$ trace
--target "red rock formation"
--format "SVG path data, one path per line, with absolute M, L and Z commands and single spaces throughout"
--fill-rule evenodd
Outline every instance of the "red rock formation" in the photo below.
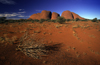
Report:
M 64 11 L 61 16 L 65 18 L 66 19 L 74 19 L 78 18 L 81 19 L 85 19 L 79 16 L 79 15 L 74 13 L 67 10 L 68 11 Z
M 43 10 L 41 13 L 40 19 L 51 19 L 51 12 L 49 11 Z
M 58 18 L 59 14 L 54 12 L 53 11 L 52 16 L 50 11 L 48 11 L 44 10 L 40 13 L 39 13 L 31 15 L 29 19 L 34 19 L 32 20 L 36 19 L 40 20 L 41 19 L 53 19 L 51 20 L 55 19 L 54 20 Z M 85 19 L 79 16 L 79 15 L 74 13 L 67 10 L 68 11 L 64 11 L 61 16 L 65 18 L 66 19 L 74 19 L 78 18 L 81 19 Z
M 78 18 L 81 19 L 85 19 L 79 16 L 79 15 L 74 13 L 73 11 L 72 14 L 74 18 L 74 19 Z
M 64 11 L 61 16 L 65 18 L 66 19 L 73 19 L 73 16 L 71 12 L 67 10 L 68 11 Z
M 34 14 L 29 17 L 34 20 L 35 19 L 39 19 L 37 20 L 44 19 L 51 19 L 51 12 L 49 11 L 44 10 L 40 13 Z
M 34 20 L 35 19 L 40 19 L 40 17 L 41 13 L 36 13 L 38 14 L 34 14 L 29 17 Z
M 31 20 L 31 18 L 26 19 L 29 20 Z
M 53 11 L 51 18 L 52 20 L 56 20 L 60 15 L 58 13 L 54 12 Z

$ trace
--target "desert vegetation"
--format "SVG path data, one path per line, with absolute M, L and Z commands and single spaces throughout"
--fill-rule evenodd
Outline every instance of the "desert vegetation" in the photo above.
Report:
M 63 17 L 59 17 L 56 19 L 39 19 L 41 20 L 35 19 L 29 19 L 12 20 L 8 20 L 5 18 L 1 18 L 0 25 L 0 63 L 5 65 L 9 65 L 12 64 L 12 65 L 16 64 L 16 62 L 16 60 L 18 64 L 24 65 L 23 61 L 27 60 L 27 62 L 36 65 L 36 64 L 41 65 L 62 65 L 62 64 L 64 65 L 69 64 L 69 63 L 73 65 L 78 63 L 82 65 L 82 64 L 87 65 L 85 64 L 92 65 L 98 65 L 100 64 L 99 59 L 100 61 L 100 52 L 99 48 L 100 44 L 99 42 L 100 38 L 100 23 L 98 19 L 93 19 L 94 21 L 87 19 L 78 19 L 80 18 L 72 19 L 66 19 Z M 71 63 L 74 62 L 75 60 L 75 63 Z M 96 22 L 97 20 L 98 22 L 98 23 Z M 9 63 L 11 64 L 6 64 Z M 14 61 L 15 63 L 13 63 Z M 61 60 L 58 60 L 59 59 Z
M 7 20 L 6 17 L 1 17 L 0 20 L 1 25 L 2 23 L 6 23 L 5 24 L 18 22 L 19 24 L 23 22 L 33 22 L 31 23 L 37 22 L 42 23 L 46 21 L 48 22 L 52 22 L 56 23 L 57 22 L 61 24 L 65 22 L 65 21 L 69 22 L 70 21 L 89 21 L 89 19 L 78 19 L 80 18 L 72 19 L 66 19 L 63 17 L 59 17 L 55 20 L 47 19 L 39 19 L 41 20 L 36 19 L 32 20 L 34 19 L 27 20 L 27 19 L 13 20 Z M 90 21 L 94 22 L 98 22 L 100 21 L 96 19 L 98 18 L 94 18 L 94 19 Z

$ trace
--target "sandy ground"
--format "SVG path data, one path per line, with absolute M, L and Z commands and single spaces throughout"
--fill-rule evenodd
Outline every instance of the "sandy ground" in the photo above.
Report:
M 50 22 L 36 23 L 38 22 L 33 23 L 29 22 L 25 23 L 10 23 L 6 25 L 7 24 L 0 24 L 0 65 L 100 65 L 100 21 L 99 23 L 88 21 L 82 21 L 74 22 L 70 21 L 63 24 L 56 23 Z M 43 56 L 40 56 L 43 58 L 37 59 L 33 58 L 26 55 L 22 52 L 20 50 L 16 50 L 16 49 L 20 43 L 19 41 L 22 36 L 25 35 L 26 32 L 28 32 L 28 35 L 34 35 L 33 39 L 36 41 L 40 41 L 40 44 L 47 44 L 48 46 L 52 46 L 48 49 L 50 50 L 48 54 Z

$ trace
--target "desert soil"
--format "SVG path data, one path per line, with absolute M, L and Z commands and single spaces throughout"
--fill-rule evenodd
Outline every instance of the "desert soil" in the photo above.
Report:
M 80 21 L 76 22 L 71 21 L 63 24 L 56 23 L 52 22 L 46 22 L 40 23 L 36 22 L 32 23 L 30 22 L 16 23 L 0 24 L 0 65 L 100 65 L 100 22 L 96 23 L 97 22 L 85 21 Z M 45 50 L 46 53 L 43 53 L 47 55 L 41 55 L 41 58 L 36 58 L 29 56 L 27 55 L 29 54 L 25 54 L 26 50 L 25 50 L 22 52 L 19 48 L 18 50 L 18 45 L 19 45 L 22 43 L 18 40 L 21 40 L 21 37 L 25 35 L 27 33 L 29 33 L 25 36 L 28 37 L 30 35 L 33 40 L 35 40 L 36 44 L 43 44 L 47 45 L 48 49 L 46 49 Z M 22 44 L 29 43 L 25 41 L 24 39 Z M 47 52 L 46 52 L 47 50 L 49 51 Z M 36 51 L 35 54 L 37 53 Z M 38 51 L 39 53 L 39 50 Z

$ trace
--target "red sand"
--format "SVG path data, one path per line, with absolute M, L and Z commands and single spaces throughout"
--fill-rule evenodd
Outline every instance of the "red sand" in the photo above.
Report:
M 13 36 L 17 36 L 17 38 L 19 38 L 24 35 L 27 30 L 29 33 L 30 34 L 35 34 L 36 36 L 36 40 L 43 39 L 43 41 L 42 43 L 50 45 L 58 44 L 59 45 L 59 49 L 58 51 L 54 51 L 46 56 L 42 57 L 42 59 L 36 59 L 29 57 L 25 55 L 21 52 L 16 50 L 18 43 L 14 44 L 8 43 L 9 42 L 0 43 L 0 65 L 100 65 L 100 22 L 98 23 L 89 21 L 87 22 L 78 21 L 80 22 L 67 22 L 64 24 L 55 23 L 51 22 L 36 23 L 27 22 L 29 23 L 19 23 L 21 24 L 15 23 L 11 23 L 7 25 L 3 24 L 0 24 L 0 37 L 4 37 L 4 36 L 8 38 L 12 38 Z M 34 31 L 40 31 L 40 33 L 34 33 Z

